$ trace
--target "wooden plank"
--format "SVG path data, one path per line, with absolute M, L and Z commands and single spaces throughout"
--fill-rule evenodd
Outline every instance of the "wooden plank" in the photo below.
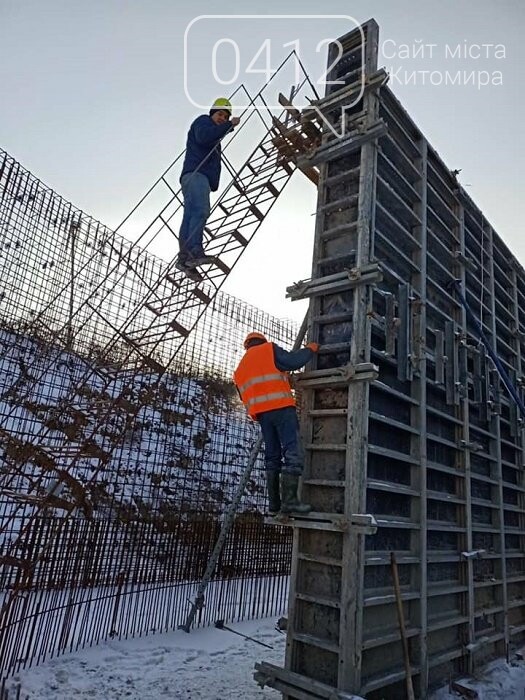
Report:
M 363 698 L 335 688 L 319 681 L 278 667 L 268 663 L 264 662 L 255 664 L 255 668 L 261 675 L 269 680 L 279 680 L 287 685 L 289 690 L 293 688 L 294 693 L 293 697 L 302 697 L 294 694 L 299 691 L 304 691 L 311 694 L 310 697 L 316 700 L 320 699 L 333 700 L 364 700 Z M 261 686 L 268 685 L 271 687 L 277 687 L 267 681 Z
M 462 681 L 451 681 L 449 685 L 450 691 L 460 695 L 460 696 L 469 700 L 475 700 L 479 698 L 479 696 L 476 690 L 469 687 Z
M 395 552 L 391 552 L 391 562 L 397 611 L 401 637 L 406 678 L 407 700 L 415 700 L 415 697 L 412 682 L 412 668 L 411 670 L 408 642 L 406 634 L 405 625 L 404 612 L 402 603 L 400 586 L 398 569 Z
M 319 171 L 313 168 L 303 166 L 298 168 L 316 187 L 319 186 L 320 178 Z
M 281 93 L 279 93 L 278 98 L 279 103 L 284 107 L 289 115 L 294 119 L 296 123 L 301 123 L 301 112 L 295 108 L 293 104 Z

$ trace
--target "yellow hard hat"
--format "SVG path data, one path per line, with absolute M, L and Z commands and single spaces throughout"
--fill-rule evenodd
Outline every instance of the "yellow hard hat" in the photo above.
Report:
M 231 117 L 232 111 L 232 107 L 231 103 L 228 99 L 223 97 L 218 97 L 214 102 L 210 110 L 223 110 L 229 112 Z
M 268 342 L 266 337 L 261 333 L 257 332 L 250 332 L 246 337 L 243 344 L 245 349 L 247 349 L 250 342 L 251 341 L 257 339 L 257 340 L 261 340 L 264 342 Z

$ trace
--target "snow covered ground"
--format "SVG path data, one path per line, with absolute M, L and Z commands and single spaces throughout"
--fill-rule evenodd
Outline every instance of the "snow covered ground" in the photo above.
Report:
M 273 647 L 269 649 L 229 631 L 212 628 L 197 629 L 188 634 L 182 631 L 131 640 L 108 642 L 75 654 L 65 655 L 17 675 L 12 681 L 13 691 L 19 681 L 22 687 L 21 698 L 27 697 L 33 700 L 143 700 L 175 699 L 194 700 L 275 700 L 281 697 L 279 693 L 270 689 L 261 690 L 253 679 L 253 667 L 256 661 L 264 660 L 280 665 L 284 656 L 285 634 L 275 630 L 275 618 L 226 625 Z
M 32 700 L 186 700 L 280 700 L 281 694 L 269 688 L 260 689 L 253 679 L 253 669 L 255 662 L 263 660 L 281 666 L 284 658 L 285 634 L 275 629 L 275 618 L 231 624 L 229 627 L 272 647 L 268 648 L 229 631 L 212 628 L 197 629 L 188 634 L 180 631 L 138 639 L 108 642 L 97 647 L 54 659 L 40 666 L 20 673 L 12 680 L 10 697 L 16 697 L 17 686 L 21 686 L 21 698 Z M 525 696 L 525 663 L 507 665 L 503 660 L 492 663 L 479 680 L 470 684 L 478 691 L 480 700 L 523 700 Z M 434 694 L 430 700 L 456 700 L 460 696 L 451 694 L 445 686 Z

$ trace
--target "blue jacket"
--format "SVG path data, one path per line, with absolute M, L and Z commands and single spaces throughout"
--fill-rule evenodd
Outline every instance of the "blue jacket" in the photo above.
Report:
M 185 156 L 181 176 L 198 170 L 208 178 L 211 191 L 218 190 L 221 167 L 221 150 L 220 139 L 233 127 L 230 121 L 217 125 L 213 121 L 209 115 L 202 115 L 193 121 L 188 132 Z
M 275 343 L 272 343 L 274 352 L 274 359 L 277 369 L 284 371 L 291 371 L 299 369 L 312 359 L 315 353 L 307 347 L 294 351 L 287 351 Z

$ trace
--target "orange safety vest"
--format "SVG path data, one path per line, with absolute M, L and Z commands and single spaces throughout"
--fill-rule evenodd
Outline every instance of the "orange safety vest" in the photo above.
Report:
M 279 370 L 275 365 L 273 347 L 271 341 L 249 348 L 246 352 L 234 373 L 234 381 L 238 389 L 244 404 L 250 417 L 255 418 L 257 414 L 268 411 L 289 406 L 295 406 L 295 401 L 287 374 Z

